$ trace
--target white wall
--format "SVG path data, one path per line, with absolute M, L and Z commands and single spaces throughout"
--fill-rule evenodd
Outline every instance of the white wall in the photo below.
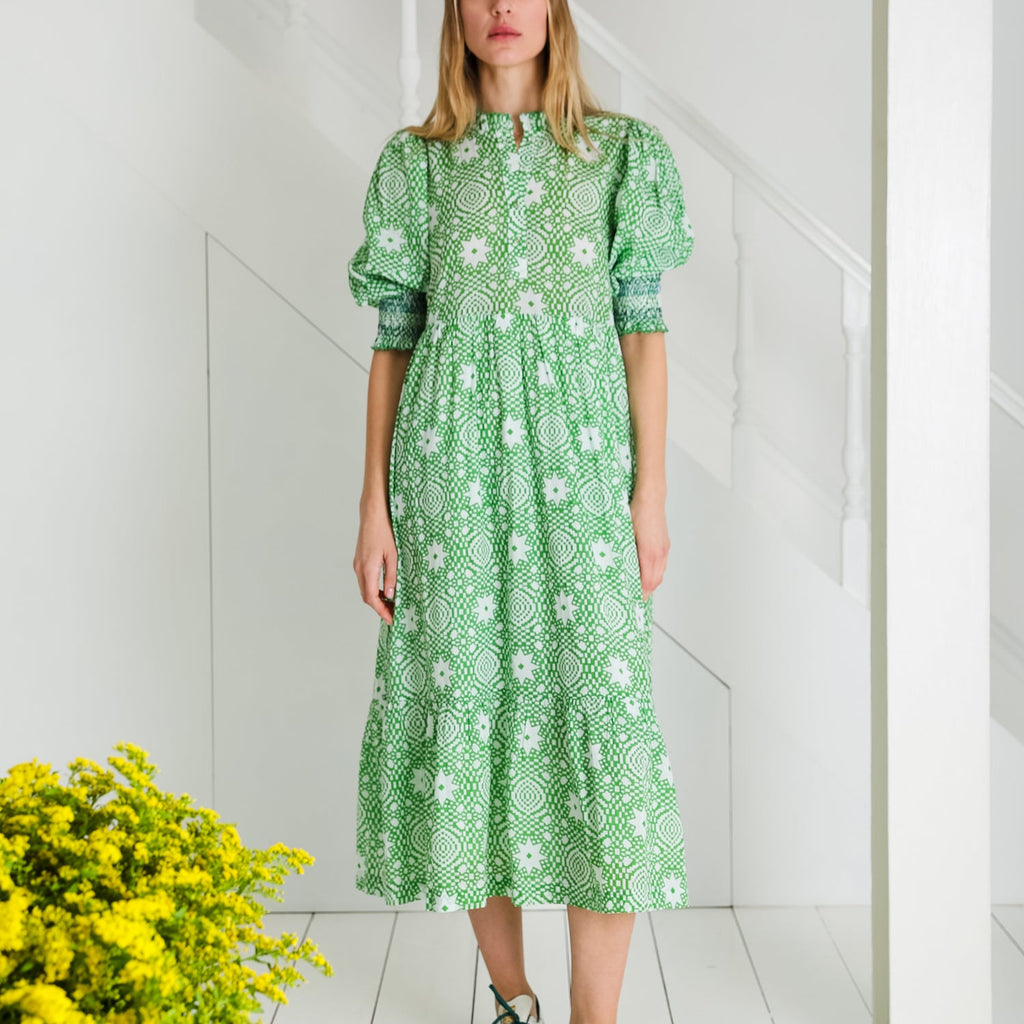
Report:
M 861 253 L 868 256 L 870 236 L 870 126 L 871 8 L 861 0 L 834 0 L 826 5 L 814 0 L 788 0 L 766 5 L 737 0 L 651 4 L 646 17 L 636 17 L 636 9 L 610 0 L 590 0 L 583 5 L 609 27 L 623 43 L 646 58 L 653 73 L 690 102 Z
M 359 599 L 351 570 L 366 370 L 333 339 L 368 336 L 369 318 L 354 310 L 344 284 L 345 262 L 358 228 L 362 174 L 241 69 L 175 2 L 112 0 L 88 6 L 59 3 L 5 10 L 0 42 L 0 124 L 6 153 L 0 168 L 0 262 L 4 283 L 0 317 L 0 462 L 3 466 L 0 679 L 0 770 L 35 757 L 61 771 L 75 755 L 104 762 L 119 739 L 144 747 L 160 769 L 157 784 L 217 809 L 255 847 L 279 841 L 311 850 L 318 863 L 286 888 L 295 910 L 343 906 L 353 895 L 354 747 L 372 684 L 372 650 L 364 640 L 378 619 Z M 313 483 L 295 509 L 294 493 L 271 476 L 256 499 L 236 482 L 245 466 Z M 273 394 L 251 390 L 272 359 Z M 295 515 L 283 537 L 275 513 L 275 499 Z
M 993 97 L 992 300 L 992 359 L 994 367 L 1020 394 L 1024 394 L 1024 290 L 1020 286 L 1024 265 L 1024 193 L 1020 187 L 1024 177 L 1024 64 L 1019 60 L 1024 48 L 1024 6 L 1016 0 L 994 0 L 993 22 L 994 38 Z
M 157 780 L 210 801 L 212 737 L 209 666 L 210 631 L 203 230 L 99 137 L 95 130 L 11 57 L 16 39 L 0 31 L 0 132 L 4 140 L 0 195 L 0 431 L 2 567 L 0 571 L 0 678 L 3 682 L 0 739 L 1 768 L 35 756 L 61 770 L 73 755 L 104 759 L 118 740 L 131 740 L 146 749 L 166 774 Z
M 1024 6 L 1015 0 L 995 0 L 993 18 L 994 34 L 992 232 L 992 365 L 1020 395 L 1024 395 L 1024 268 L 1024 141 L 1024 65 L 1019 58 L 1024 49 Z M 1001 657 L 1011 665 L 1024 704 L 1024 525 L 1024 431 L 1001 408 L 992 408 L 992 545 L 991 598 L 994 617 L 1013 634 L 1016 643 L 1002 644 Z

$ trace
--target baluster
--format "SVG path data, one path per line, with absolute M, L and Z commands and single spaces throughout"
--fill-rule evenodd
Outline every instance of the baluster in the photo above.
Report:
M 283 39 L 283 83 L 288 92 L 305 107 L 308 101 L 308 76 L 310 21 L 306 0 L 287 0 L 287 11 Z
M 401 89 L 402 124 L 416 123 L 420 120 L 419 113 L 418 85 L 421 69 L 421 62 L 418 49 L 417 10 L 416 0 L 403 0 L 401 11 L 401 35 L 402 45 L 399 63 L 399 77 Z
M 735 174 L 733 180 L 733 231 L 737 248 L 737 326 L 733 365 L 736 387 L 733 398 L 734 408 L 732 428 L 732 488 L 746 498 L 752 500 L 754 496 L 756 428 L 751 415 L 751 379 L 753 371 L 753 357 L 752 350 L 754 325 L 753 264 L 750 252 L 750 237 L 755 225 L 755 196 Z
M 866 374 L 865 358 L 870 328 L 870 294 L 868 289 L 848 273 L 843 273 L 842 326 L 846 342 L 846 416 L 843 461 L 845 480 L 843 493 L 841 569 L 843 586 L 864 604 L 868 605 L 870 581 L 870 549 L 868 515 L 866 495 L 867 443 L 863 403 Z

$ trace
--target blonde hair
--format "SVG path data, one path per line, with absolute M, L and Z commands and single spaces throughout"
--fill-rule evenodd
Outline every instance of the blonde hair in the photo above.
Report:
M 545 81 L 542 94 L 542 107 L 556 142 L 566 151 L 577 152 L 573 133 L 577 131 L 588 145 L 593 145 L 584 120 L 585 116 L 598 115 L 616 118 L 625 116 L 600 107 L 585 81 L 579 63 L 579 40 L 566 0 L 546 0 L 548 20 L 547 38 L 542 54 L 545 64 Z M 441 28 L 438 90 L 435 101 L 423 124 L 406 126 L 406 130 L 425 139 L 457 141 L 475 120 L 480 98 L 479 61 L 464 43 L 459 0 L 446 0 Z

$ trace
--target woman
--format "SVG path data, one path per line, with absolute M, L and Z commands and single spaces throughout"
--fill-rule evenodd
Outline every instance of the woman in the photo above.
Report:
M 662 580 L 669 546 L 665 512 L 666 369 L 659 275 L 689 258 L 693 242 L 677 167 L 660 131 L 648 122 L 597 109 L 579 71 L 577 38 L 566 0 L 447 0 L 442 27 L 439 92 L 425 124 L 396 131 L 385 141 L 363 205 L 366 239 L 348 264 L 355 301 L 380 308 L 369 381 L 366 460 L 355 568 L 364 600 L 380 614 L 374 693 L 363 738 L 359 782 L 357 887 L 394 905 L 424 897 L 428 911 L 467 910 L 491 979 L 500 1021 L 540 1022 L 540 1003 L 525 975 L 521 922 L 523 903 L 566 903 L 572 949 L 571 1024 L 614 1023 L 635 912 L 687 905 L 683 836 L 671 767 L 651 698 L 652 593 Z

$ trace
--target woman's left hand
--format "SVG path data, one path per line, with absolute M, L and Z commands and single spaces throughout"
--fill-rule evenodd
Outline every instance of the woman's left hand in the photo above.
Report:
M 640 569 L 642 597 L 645 602 L 662 581 L 667 563 L 670 544 L 664 498 L 646 495 L 637 490 L 629 506 L 632 520 Z

